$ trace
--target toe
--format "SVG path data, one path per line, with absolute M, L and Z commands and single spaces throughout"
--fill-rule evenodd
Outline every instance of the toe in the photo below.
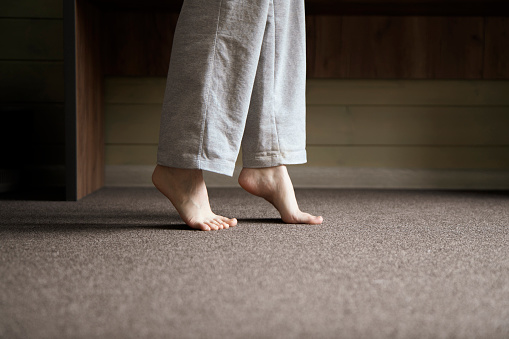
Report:
M 194 229 L 196 229 L 206 231 L 210 231 L 211 229 L 207 224 L 198 220 L 195 220 L 191 219 L 185 221 L 187 225 Z
M 217 225 L 218 229 L 223 229 L 224 227 L 223 223 L 222 222 L 215 219 L 211 220 L 211 223 L 215 223 L 213 224 Z
M 321 224 L 323 223 L 323 219 L 322 216 L 311 216 L 310 220 L 309 220 L 310 222 L 308 223 L 313 224 Z
M 323 218 L 320 216 L 314 216 L 310 214 L 304 213 L 303 223 L 312 224 L 320 224 L 323 222 Z
M 208 225 L 204 224 L 201 226 L 201 230 L 206 231 L 210 231 L 211 229 Z
M 211 229 L 207 224 L 203 223 L 200 223 L 196 225 L 197 226 L 192 228 L 196 228 L 201 230 L 204 231 L 210 231 Z
M 298 213 L 290 216 L 286 216 L 282 218 L 285 223 L 300 224 L 320 224 L 323 222 L 323 218 L 320 216 L 314 216 L 310 214 L 301 212 Z
M 222 220 L 218 219 L 217 222 L 222 225 L 224 229 L 228 229 L 229 228 L 229 224 L 225 222 Z
M 237 219 L 235 218 L 230 219 L 226 217 L 221 217 L 221 220 L 225 223 L 229 225 L 230 227 L 238 225 L 237 224 Z
M 206 225 L 210 227 L 211 230 L 217 230 L 220 228 L 217 225 L 217 224 L 210 222 L 205 222 Z

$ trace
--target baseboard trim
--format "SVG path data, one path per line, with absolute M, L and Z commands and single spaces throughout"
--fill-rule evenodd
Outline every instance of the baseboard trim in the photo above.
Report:
M 295 166 L 289 166 L 288 169 L 295 187 L 300 188 L 360 188 L 383 189 L 409 189 L 494 190 L 509 190 L 509 171 L 501 170 L 451 170 L 417 169 L 371 168 L 323 167 Z M 107 165 L 106 170 L 105 186 L 112 187 L 152 187 L 151 176 L 154 166 L 134 165 Z M 238 187 L 237 179 L 241 168 L 236 168 L 233 177 L 229 177 L 208 172 L 204 174 L 208 187 Z

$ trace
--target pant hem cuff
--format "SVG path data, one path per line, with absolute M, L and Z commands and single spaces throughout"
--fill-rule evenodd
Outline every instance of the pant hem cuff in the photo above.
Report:
M 243 157 L 243 167 L 252 168 L 261 168 L 272 167 L 282 165 L 286 165 L 303 164 L 307 162 L 307 154 L 306 150 L 302 150 L 298 151 L 294 151 L 266 152 L 260 153 L 252 157 Z
M 235 162 L 226 161 L 222 160 L 207 160 L 199 159 L 179 158 L 163 159 L 157 158 L 157 164 L 162 166 L 179 168 L 188 169 L 196 169 L 203 170 L 225 175 L 232 177 L 234 172 L 235 166 Z

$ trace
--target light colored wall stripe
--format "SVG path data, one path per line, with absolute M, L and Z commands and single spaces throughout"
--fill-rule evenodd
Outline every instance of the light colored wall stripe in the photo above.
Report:
M 307 120 L 308 166 L 329 167 L 432 169 L 450 170 L 463 169 L 490 170 L 509 170 L 509 95 L 509 81 L 414 81 L 309 79 L 307 87 Z M 111 77 L 105 79 L 106 143 L 106 162 L 110 165 L 149 165 L 155 163 L 159 131 L 159 122 L 166 82 L 165 78 L 134 77 L 130 78 Z
M 125 143 L 138 144 L 158 144 L 160 118 L 162 106 L 161 104 L 105 104 L 105 139 L 106 144 L 121 144 Z
M 107 104 L 162 104 L 166 82 L 166 79 L 162 77 L 118 77 L 106 76 L 104 80 L 104 102 Z
M 475 106 L 469 107 L 461 106 L 343 106 L 309 105 L 307 111 L 307 122 L 308 144 L 315 145 L 325 144 L 332 145 L 464 145 L 509 145 L 509 106 Z
M 434 105 L 445 106 L 509 106 L 509 81 L 465 80 L 352 80 L 330 79 L 307 79 L 307 105 L 404 105 L 429 106 Z M 166 79 L 161 77 L 105 77 L 105 103 L 133 103 L 152 104 L 162 103 Z
M 509 81 L 448 80 L 348 80 L 326 79 L 310 79 L 307 83 L 307 105 L 415 105 L 419 106 L 442 105 L 451 105 L 470 106 L 474 105 L 489 106 L 509 106 Z
M 310 105 L 307 109 L 307 141 L 309 145 L 434 145 L 439 146 L 462 145 L 466 146 L 477 145 L 509 145 L 509 108 L 504 106 L 474 106 L 470 107 L 450 106 L 354 106 Z M 134 143 L 141 144 L 153 144 L 158 142 L 160 117 L 162 104 L 106 104 L 105 108 L 106 114 L 106 144 L 117 144 Z
M 509 190 L 509 171 L 485 170 L 446 170 L 412 169 L 368 168 L 328 167 L 296 166 L 289 166 L 288 170 L 295 188 L 350 189 L 366 188 L 373 189 L 446 189 L 500 190 Z M 107 165 L 106 170 L 106 186 L 153 187 L 151 180 L 154 165 L 140 165 L 124 166 Z M 232 177 L 217 174 L 210 172 L 205 172 L 204 177 L 208 187 L 238 187 L 238 176 L 241 168 L 237 166 Z
M 445 147 L 423 146 L 308 146 L 308 166 L 340 167 L 364 167 L 430 169 L 493 169 L 502 170 L 509 169 L 509 146 L 487 147 Z M 111 144 L 106 146 L 106 164 L 111 165 L 148 165 L 156 163 L 157 145 L 139 145 Z
M 399 168 L 426 169 L 509 169 L 509 146 L 478 147 L 422 146 L 308 146 L 308 162 L 310 166 L 329 166 Z

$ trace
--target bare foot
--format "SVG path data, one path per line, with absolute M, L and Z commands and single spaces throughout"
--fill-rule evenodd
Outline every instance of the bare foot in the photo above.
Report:
M 214 214 L 211 210 L 206 187 L 201 170 L 191 169 L 184 169 L 168 167 L 157 165 L 153 172 L 152 179 L 153 183 L 158 190 L 166 196 L 177 210 L 183 221 L 192 228 L 207 231 L 213 230 L 226 229 L 237 224 L 236 218 L 231 219 Z
M 258 168 L 243 168 L 238 179 L 240 186 L 250 193 L 265 199 L 275 206 L 280 213 L 283 221 L 289 223 L 321 224 L 324 219 L 320 216 L 314 216 L 300 211 L 296 199 L 292 183 L 288 174 L 286 166 L 276 166 L 278 167 Z

